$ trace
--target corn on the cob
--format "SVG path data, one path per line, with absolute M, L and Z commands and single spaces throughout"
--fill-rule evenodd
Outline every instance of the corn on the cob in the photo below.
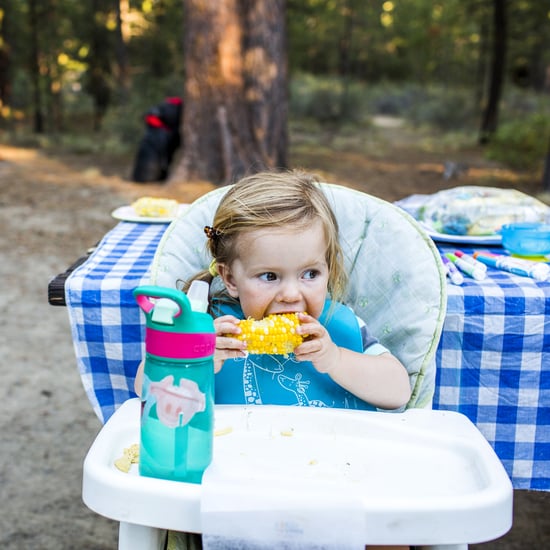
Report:
M 178 202 L 175 200 L 163 198 L 147 197 L 141 197 L 132 203 L 131 205 L 137 215 L 145 217 L 172 217 L 177 214 L 178 206 Z
M 286 314 L 273 314 L 268 316 L 261 320 L 248 319 L 238 322 L 242 332 L 236 336 L 240 340 L 247 341 L 247 351 L 252 354 L 270 354 L 287 355 L 293 352 L 296 347 L 302 343 L 303 339 L 302 335 L 296 333 L 296 329 L 299 324 L 298 316 L 295 312 Z

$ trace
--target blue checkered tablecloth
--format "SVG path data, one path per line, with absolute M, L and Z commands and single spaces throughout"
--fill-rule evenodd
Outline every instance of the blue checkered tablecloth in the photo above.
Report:
M 550 282 L 537 283 L 531 278 L 512 275 L 502 271 L 488 268 L 488 277 L 480 283 L 466 276 L 463 286 L 448 284 L 448 307 L 442 336 L 437 352 L 436 392 L 434 399 L 434 408 L 458 411 L 469 417 L 492 445 L 511 478 L 515 488 L 550 490 Z M 453 248 L 439 246 L 441 252 L 453 252 Z
M 65 294 L 78 366 L 85 391 L 97 415 L 105 423 L 117 408 L 130 397 L 135 397 L 133 382 L 137 368 L 143 356 L 144 320 L 133 296 L 133 289 L 149 282 L 149 271 L 156 249 L 168 224 L 144 224 L 121 222 L 104 237 L 88 260 L 73 271 L 65 283 Z
M 538 283 L 529 278 L 516 276 L 489 268 L 488 277 L 479 282 L 466 277 L 463 286 L 448 285 L 448 308 L 442 336 L 437 353 L 437 374 L 434 408 L 461 412 L 470 418 L 493 447 L 503 463 L 516 489 L 550 490 L 550 282 Z M 66 299 L 77 360 L 84 387 L 96 413 L 105 422 L 120 404 L 134 396 L 133 381 L 137 367 L 143 355 L 144 320 L 132 294 L 134 288 L 149 281 L 149 271 L 157 246 L 168 225 L 121 222 L 107 234 L 89 259 L 72 273 L 65 283 Z M 448 247 L 441 247 L 441 251 L 453 251 Z

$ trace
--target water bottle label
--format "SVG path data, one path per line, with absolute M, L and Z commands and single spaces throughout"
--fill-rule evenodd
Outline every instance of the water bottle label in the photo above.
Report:
M 145 406 L 148 410 L 155 402 L 158 417 L 160 422 L 171 428 L 183 427 L 189 423 L 196 413 L 204 412 L 206 408 L 206 401 L 205 394 L 201 392 L 197 383 L 192 380 L 181 378 L 178 386 L 174 385 L 174 377 L 170 374 L 158 382 L 150 382 L 149 389 Z

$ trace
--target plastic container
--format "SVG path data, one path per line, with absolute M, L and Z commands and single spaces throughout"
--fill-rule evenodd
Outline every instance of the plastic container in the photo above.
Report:
M 213 358 L 215 347 L 215 333 L 212 317 L 202 312 L 203 304 L 194 302 L 196 312 L 192 308 L 190 299 L 181 291 L 156 286 L 142 286 L 133 291 L 137 302 L 146 315 L 145 360 L 142 392 L 139 473 L 144 476 L 195 483 L 201 483 L 203 472 L 212 460 L 214 417 L 214 371 Z
M 502 245 L 509 253 L 520 256 L 527 257 L 538 257 L 550 254 L 550 224 L 538 223 L 515 223 L 503 225 L 500 231 L 502 238 Z

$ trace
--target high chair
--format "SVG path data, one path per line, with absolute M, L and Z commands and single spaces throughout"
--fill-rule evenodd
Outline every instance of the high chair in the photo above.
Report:
M 357 473 L 358 493 L 351 492 L 358 509 L 347 514 L 364 527 L 368 544 L 414 544 L 434 548 L 465 549 L 468 543 L 481 542 L 499 537 L 511 527 L 512 486 L 495 453 L 470 421 L 461 414 L 430 410 L 435 382 L 435 354 L 442 330 L 446 306 L 446 279 L 436 247 L 415 220 L 396 206 L 366 194 L 337 185 L 321 183 L 338 220 L 349 280 L 347 302 L 378 338 L 407 367 L 413 392 L 407 405 L 396 414 L 296 407 L 247 406 L 217 406 L 216 425 L 223 430 L 230 425 L 234 438 L 215 437 L 213 471 L 225 475 L 223 460 L 233 457 L 238 464 L 248 446 L 241 431 L 270 429 L 272 434 L 285 425 L 309 433 L 330 465 L 341 459 L 333 456 L 336 447 L 366 465 L 368 483 Z M 164 530 L 201 532 L 205 521 L 200 512 L 202 486 L 141 477 L 135 471 L 125 475 L 114 468 L 113 461 L 123 448 L 139 441 L 139 400 L 128 400 L 105 425 L 87 455 L 84 466 L 83 501 L 93 510 L 120 522 L 119 549 L 158 549 L 164 544 Z M 153 261 L 150 284 L 172 288 L 210 264 L 203 227 L 212 223 L 213 213 L 227 188 L 220 188 L 198 199 L 166 229 Z M 311 468 L 305 468 L 299 480 L 306 495 Z M 240 487 L 249 500 L 254 502 L 253 487 Z M 284 489 L 282 478 L 261 481 Z M 225 518 L 237 522 L 240 514 L 228 509 Z M 338 438 L 341 432 L 345 441 L 334 440 L 324 448 L 327 437 Z M 310 467 L 325 459 L 311 455 Z M 249 462 L 238 465 L 245 478 Z M 251 521 L 263 522 L 265 518 L 252 515 Z M 289 502 L 297 497 L 296 491 L 289 491 Z M 314 481 L 322 487 L 326 480 Z M 258 514 L 257 508 L 246 513 Z

